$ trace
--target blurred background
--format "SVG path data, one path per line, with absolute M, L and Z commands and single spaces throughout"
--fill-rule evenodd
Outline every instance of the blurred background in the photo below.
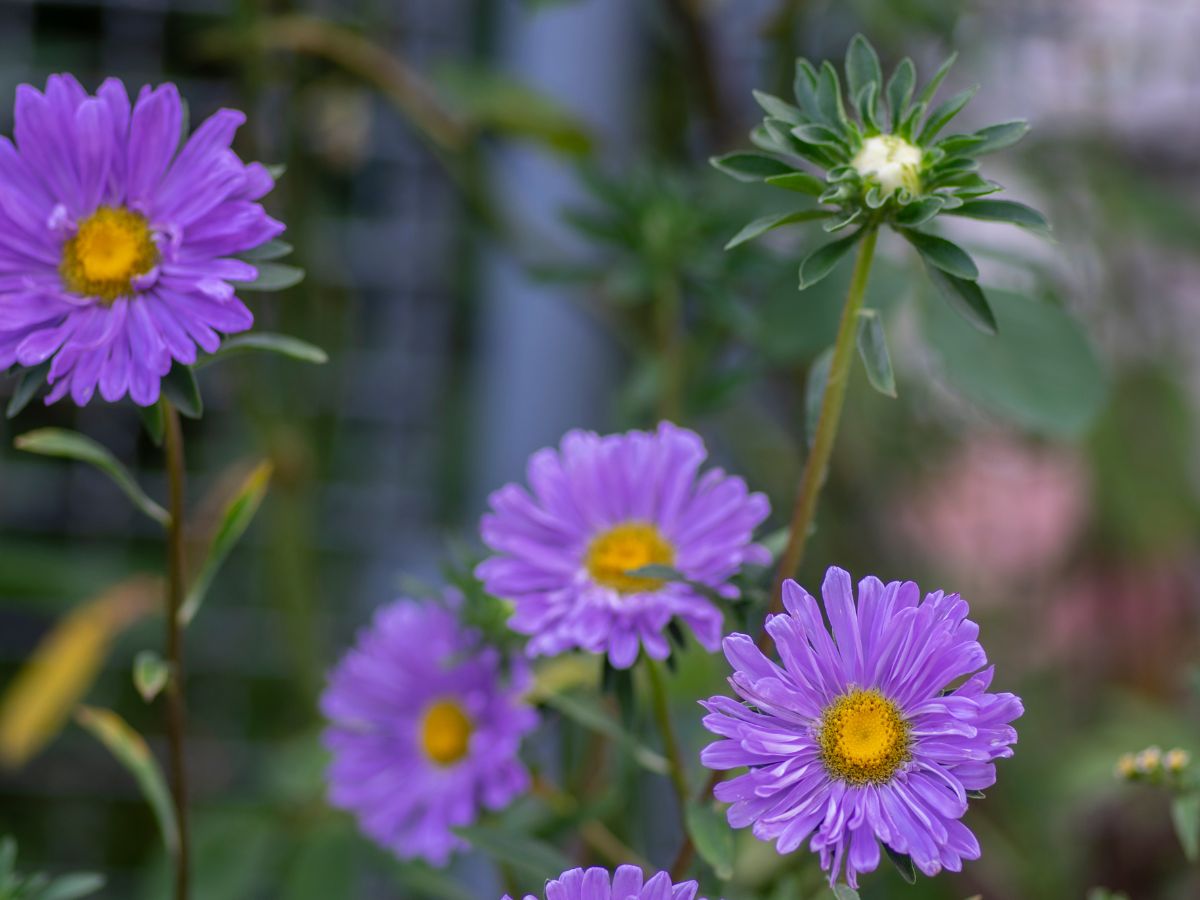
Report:
M 960 129 L 1023 116 L 1034 128 L 1022 145 L 985 162 L 985 172 L 1052 218 L 1056 243 L 967 220 L 952 228 L 979 260 L 1001 324 L 998 338 L 980 337 L 927 294 L 902 241 L 885 239 L 867 300 L 885 318 L 900 397 L 880 397 L 857 372 L 803 581 L 814 589 L 827 564 L 962 592 L 971 602 L 1003 689 L 1026 698 L 1016 758 L 1000 764 L 1000 785 L 967 814 L 985 852 L 965 873 L 907 887 L 890 870 L 868 878 L 862 897 L 1067 898 L 1101 885 L 1141 898 L 1200 897 L 1200 873 L 1183 860 L 1163 794 L 1118 783 L 1111 773 L 1118 754 L 1153 744 L 1199 750 L 1197 398 L 1200 380 L 1200 6 L 1189 0 L 484 0 L 281 3 L 219 0 L 12 0 L 0 4 L 0 120 L 9 134 L 15 85 L 71 70 L 92 90 L 109 74 L 134 85 L 173 79 L 190 102 L 193 124 L 224 104 L 248 111 L 240 155 L 289 167 L 267 207 L 285 222 L 308 280 L 286 293 L 255 297 L 258 322 L 325 346 L 332 362 L 319 368 L 248 355 L 202 375 L 208 415 L 187 425 L 191 503 L 198 512 L 259 457 L 277 467 L 269 498 L 187 637 L 199 898 L 496 897 L 503 886 L 485 858 L 467 854 L 448 876 L 389 860 L 323 804 L 316 699 L 327 670 L 379 604 L 467 570 L 481 552 L 474 528 L 491 489 L 522 475 L 525 457 L 576 425 L 612 432 L 672 417 L 702 432 L 715 459 L 771 495 L 778 527 L 789 509 L 804 447 L 804 385 L 810 363 L 831 342 L 849 271 L 799 295 L 794 268 L 815 236 L 797 230 L 724 254 L 725 239 L 782 201 L 770 190 L 730 183 L 705 164 L 710 155 L 740 146 L 759 115 L 750 88 L 787 95 L 795 56 L 840 59 L 853 32 L 866 32 L 889 67 L 910 54 L 926 77 L 952 48 L 962 53 L 947 89 L 983 84 Z M 62 404 L 5 423 L 0 460 L 0 692 L 61 616 L 160 564 L 158 535 L 89 467 L 13 452 L 11 437 L 41 424 L 78 428 L 114 449 L 156 497 L 165 491 L 161 460 L 130 406 Z M 23 868 L 104 870 L 112 899 L 164 897 L 165 868 L 153 819 L 131 780 L 89 735 L 70 724 L 47 745 L 0 768 L 0 831 L 19 838 Z M 161 620 L 135 612 L 117 617 L 88 701 L 118 710 L 161 752 L 161 711 L 140 701 L 128 675 L 135 652 L 159 644 Z M 665 785 L 614 763 L 602 770 L 617 799 L 594 815 L 641 824 L 619 837 L 662 866 L 678 846 Z M 818 896 L 820 880 L 805 853 L 784 861 L 743 834 L 731 899 L 771 887 L 779 898 Z M 694 698 L 721 689 L 725 661 L 691 653 L 676 679 L 679 721 L 693 755 L 704 742 Z M 529 800 L 509 820 L 576 856 L 566 823 Z M 572 729 L 549 714 L 535 755 L 571 757 Z

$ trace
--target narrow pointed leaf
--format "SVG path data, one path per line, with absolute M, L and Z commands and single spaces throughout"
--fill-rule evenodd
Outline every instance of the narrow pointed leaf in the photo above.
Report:
M 863 213 L 862 208 L 855 208 L 848 214 L 842 215 L 838 218 L 832 219 L 823 226 L 823 230 L 829 233 L 837 232 L 855 223 L 862 217 Z
M 816 435 L 822 405 L 831 369 L 834 348 L 830 347 L 821 354 L 812 364 L 808 373 L 805 389 L 805 432 L 807 445 L 810 451 Z
M 138 653 L 134 661 L 132 677 L 136 689 L 144 701 L 148 703 L 153 701 L 166 685 L 169 679 L 169 667 L 159 654 L 153 651 L 145 650 Z
M 820 114 L 816 92 L 818 81 L 818 75 L 807 59 L 797 59 L 793 84 L 795 97 L 802 111 L 810 118 L 818 118 Z
M 761 181 L 772 176 L 787 174 L 795 169 L 778 159 L 760 154 L 745 152 L 737 152 L 710 159 L 710 163 L 719 170 L 743 182 Z
M 862 237 L 861 229 L 853 234 L 823 246 L 816 250 L 801 263 L 799 270 L 799 286 L 802 291 L 826 277 Z
M 864 86 L 855 96 L 855 105 L 863 124 L 868 131 L 881 131 L 877 110 L 879 93 L 880 89 L 878 83 L 873 82 Z
M 240 291 L 272 292 L 285 290 L 298 284 L 304 280 L 305 271 L 299 267 L 272 262 L 263 262 L 255 264 L 259 274 L 254 280 L 246 282 L 233 282 L 236 288 Z
M 299 361 L 314 364 L 323 364 L 329 361 L 328 354 L 320 347 L 292 336 L 263 332 L 251 332 L 226 339 L 215 353 L 197 362 L 197 368 L 201 368 L 219 360 L 251 352 L 266 352 L 278 354 Z
M 933 218 L 943 209 L 944 203 L 940 197 L 931 196 L 909 204 L 896 215 L 896 223 L 908 227 L 915 227 L 924 224 Z
M 203 403 L 192 367 L 176 362 L 161 382 L 162 395 L 184 416 L 194 419 L 200 419 L 203 413 Z
M 794 126 L 806 122 L 807 118 L 799 108 L 773 95 L 755 89 L 753 96 L 760 106 L 769 116 L 783 120 Z
M 275 260 L 291 254 L 295 248 L 289 243 L 278 239 L 268 241 L 256 247 L 238 254 L 241 259 L 254 262 Z
M 46 382 L 51 363 L 48 361 L 34 368 L 23 371 L 19 378 L 6 410 L 6 417 L 10 419 L 14 418 L 29 404 L 36 394 Z
M 825 182 L 819 178 L 806 172 L 796 171 L 787 174 L 772 176 L 765 179 L 766 183 L 774 187 L 779 187 L 784 189 L 817 197 L 821 195 L 827 187 Z
M 928 84 L 925 87 L 917 99 L 918 103 L 927 105 L 931 102 L 937 91 L 957 59 L 958 53 L 954 52 L 944 61 Z
M 277 182 L 286 174 L 287 168 L 287 164 L 283 163 L 276 163 L 274 164 L 264 164 L 264 167 L 274 180 Z
M 979 90 L 979 86 L 975 85 L 953 96 L 931 111 L 917 141 L 922 145 L 926 145 L 964 108 Z
M 1190 791 L 1174 798 L 1171 805 L 1171 815 L 1175 830 L 1187 860 L 1194 863 L 1200 858 L 1200 792 Z
M 790 132 L 802 142 L 828 148 L 834 151 L 846 151 L 845 139 L 838 133 L 829 127 L 821 124 L 807 124 L 794 127 Z
M 1043 234 L 1050 234 L 1050 224 L 1041 213 L 1030 207 L 1014 201 L 981 199 L 966 202 L 952 210 L 948 210 L 949 214 L 989 221 L 1010 223 Z
M 827 59 L 822 65 L 817 83 L 817 103 L 822 121 L 830 127 L 840 130 L 844 127 L 845 115 L 842 103 L 840 82 L 836 70 Z
M 252 470 L 237 490 L 224 510 L 204 561 L 189 590 L 179 614 L 180 623 L 185 626 L 192 620 L 199 609 L 210 586 L 225 559 L 243 535 L 255 516 L 266 494 L 273 469 L 270 462 L 264 461 Z
M 877 53 L 864 36 L 860 33 L 855 35 L 848 47 L 845 64 L 849 95 L 856 98 L 866 86 L 872 83 L 881 86 L 883 81 L 881 67 Z
M 974 281 L 980 276 L 977 266 L 968 254 L 956 244 L 943 238 L 928 233 L 910 229 L 903 229 L 903 234 L 927 262 L 947 273 L 959 278 Z
M 713 869 L 717 877 L 723 881 L 731 878 L 733 874 L 735 851 L 734 833 L 727 823 L 725 815 L 708 802 L 689 804 L 686 813 L 686 822 L 687 830 L 698 853 Z
M 888 82 L 886 90 L 888 106 L 890 111 L 892 127 L 892 131 L 898 130 L 898 126 L 905 116 L 914 91 L 916 76 L 915 66 L 910 58 L 905 57 L 897 66 Z
M 997 334 L 997 325 L 994 314 L 982 290 L 976 281 L 959 278 L 931 265 L 927 265 L 926 270 L 943 298 L 976 329 L 990 335 Z
M 165 526 L 170 520 L 170 514 L 146 494 L 128 471 L 112 454 L 109 450 L 90 438 L 77 432 L 55 428 L 44 428 L 28 432 L 15 438 L 14 444 L 18 449 L 42 455 L 76 460 L 93 466 L 105 474 L 119 487 L 141 512 Z
M 155 446 L 161 446 L 163 441 L 165 428 L 165 417 L 162 397 L 159 401 L 147 407 L 136 407 L 144 430 Z
M 724 249 L 728 250 L 754 239 L 771 230 L 792 223 L 817 220 L 827 218 L 831 215 L 831 210 L 811 209 L 762 217 L 746 225 L 732 238 L 727 243 Z
M 858 314 L 858 325 L 856 337 L 857 348 L 865 368 L 870 384 L 879 392 L 894 399 L 897 395 L 893 367 L 891 362 L 882 321 L 878 311 L 871 309 L 863 309 Z
M 110 710 L 81 705 L 75 714 L 77 723 L 99 740 L 134 777 L 157 819 L 162 837 L 169 854 L 174 855 L 179 849 L 179 834 L 173 806 L 162 772 L 142 737 L 119 716 Z
M 972 155 L 982 155 L 1006 148 L 1020 141 L 1029 131 L 1029 123 L 1023 120 L 1014 120 L 986 127 L 975 133 L 976 137 L 982 138 L 982 142 L 971 149 Z
M 917 878 L 915 865 L 912 860 L 908 855 L 897 852 L 884 843 L 884 848 L 889 858 L 901 876 L 908 884 L 912 885 L 916 883 Z
M 550 707 L 577 724 L 612 740 L 623 747 L 641 767 L 655 774 L 664 775 L 669 772 L 669 764 L 665 757 L 645 744 L 632 732 L 627 730 L 607 713 L 592 699 L 584 695 L 561 693 L 547 693 L 536 697 L 537 701 Z

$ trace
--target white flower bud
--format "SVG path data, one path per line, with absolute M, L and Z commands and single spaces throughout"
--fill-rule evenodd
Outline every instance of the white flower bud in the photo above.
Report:
M 901 186 L 915 194 L 919 192 L 920 180 L 920 168 L 923 156 L 922 150 L 900 137 L 893 135 L 878 135 L 866 139 L 862 147 L 850 163 L 864 179 L 876 181 L 885 196 L 889 196 Z

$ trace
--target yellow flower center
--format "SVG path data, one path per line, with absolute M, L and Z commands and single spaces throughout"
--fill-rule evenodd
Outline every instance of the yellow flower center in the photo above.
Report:
M 443 700 L 435 703 L 427 710 L 421 723 L 420 736 L 422 748 L 428 757 L 438 765 L 447 766 L 457 762 L 467 755 L 470 739 L 473 729 L 472 723 L 460 705 L 453 700 Z
M 601 533 L 591 541 L 585 556 L 585 564 L 588 572 L 596 583 L 615 589 L 622 594 L 656 590 L 665 583 L 662 579 L 629 575 L 628 572 L 653 564 L 672 566 L 674 562 L 674 548 L 661 535 L 654 525 L 638 522 L 625 522 Z
M 76 234 L 65 243 L 59 272 L 67 289 L 82 296 L 95 297 L 109 305 L 118 298 L 133 293 L 132 283 L 134 279 L 151 271 L 160 258 L 148 222 L 142 215 L 126 208 L 102 206 L 80 222 Z
M 855 785 L 886 783 L 910 756 L 909 726 L 894 703 L 875 690 L 854 690 L 833 702 L 825 711 L 821 719 L 819 740 L 822 760 L 827 770 L 835 777 Z

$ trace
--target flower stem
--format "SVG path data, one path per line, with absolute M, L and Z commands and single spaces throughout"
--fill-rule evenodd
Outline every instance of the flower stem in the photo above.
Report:
M 807 541 L 812 529 L 819 497 L 825 481 L 839 425 L 855 347 L 859 312 L 862 308 L 878 234 L 876 225 L 869 225 L 863 237 L 836 336 L 828 379 L 822 400 L 817 427 L 806 462 L 791 518 L 788 541 L 779 559 L 772 590 L 769 613 L 782 612 L 782 589 L 785 581 L 795 576 L 803 560 Z M 764 631 L 759 643 L 767 638 Z
M 878 235 L 876 225 L 869 225 L 863 237 L 837 332 L 827 385 L 823 396 L 817 427 L 807 459 L 792 515 L 788 541 L 780 557 L 773 584 L 770 614 L 783 611 L 782 590 L 784 582 L 795 575 L 803 560 L 808 537 L 811 532 L 820 493 L 825 481 L 840 421 L 855 346 L 858 313 L 862 308 Z M 690 864 L 695 849 L 685 831 L 684 842 L 671 869 L 672 877 L 679 881 Z M 714 770 L 700 799 L 708 798 L 722 778 L 723 772 Z M 759 646 L 764 650 L 769 638 L 764 628 L 759 638 Z
M 653 711 L 662 736 L 669 767 L 669 773 L 679 804 L 679 814 L 686 834 L 686 808 L 690 798 L 686 774 L 679 742 L 670 717 L 666 683 L 662 670 L 662 663 L 647 656 L 646 665 L 651 688 Z
M 184 599 L 185 583 L 184 534 L 184 496 L 185 468 L 182 430 L 178 412 L 169 401 L 163 401 L 165 422 L 164 437 L 169 489 L 169 503 L 170 519 L 167 538 L 166 655 L 171 675 L 166 690 L 168 744 L 171 787 L 179 834 L 179 845 L 175 860 L 175 900 L 187 900 L 189 893 L 190 871 L 189 835 L 187 805 L 188 792 L 184 750 L 185 722 L 183 634 L 179 615 Z

